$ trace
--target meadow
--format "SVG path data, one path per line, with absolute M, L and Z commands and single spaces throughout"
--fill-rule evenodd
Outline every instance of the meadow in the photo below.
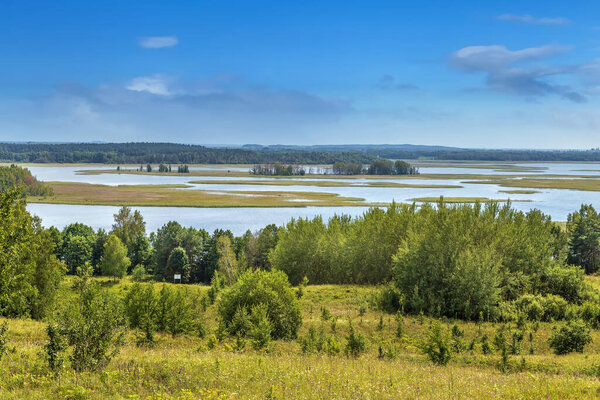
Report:
M 374 303 L 380 288 L 372 286 L 316 285 L 306 287 L 300 301 L 304 321 L 297 341 L 273 341 L 266 349 L 257 351 L 247 345 L 242 349 L 232 337 L 217 342 L 210 333 L 204 338 L 182 335 L 157 334 L 156 345 L 149 347 L 136 345 L 137 332 L 129 331 L 123 349 L 104 371 L 78 373 L 65 368 L 57 378 L 48 369 L 45 359 L 44 346 L 47 342 L 45 323 L 26 319 L 8 319 L 8 357 L 3 357 L 0 365 L 4 372 L 0 377 L 0 397 L 26 399 L 228 399 L 232 398 L 367 399 L 412 398 L 513 399 L 544 398 L 548 399 L 597 398 L 600 393 L 600 356 L 600 332 L 593 330 L 593 340 L 584 353 L 559 356 L 552 354 L 547 343 L 554 324 L 540 323 L 527 327 L 533 334 L 533 354 L 529 354 L 531 345 L 525 338 L 521 355 L 510 356 L 508 371 L 502 373 L 499 353 L 482 355 L 481 338 L 486 334 L 491 338 L 501 324 L 443 320 L 448 329 L 455 324 L 464 331 L 465 350 L 455 355 L 447 366 L 435 366 L 418 350 L 417 345 L 424 337 L 432 320 L 423 316 L 403 316 L 403 336 L 397 337 L 398 322 L 395 316 L 378 310 Z M 312 327 L 334 337 L 343 344 L 348 333 L 349 320 L 367 339 L 366 352 L 356 358 L 343 355 L 307 354 L 302 352 L 300 342 Z M 130 277 L 118 282 L 105 278 L 96 278 L 116 296 L 121 296 L 131 284 Z M 71 276 L 61 283 L 60 302 L 69 301 L 73 293 Z M 211 333 L 217 331 L 216 306 L 208 306 L 205 319 Z M 208 286 L 190 286 L 194 291 L 207 292 Z

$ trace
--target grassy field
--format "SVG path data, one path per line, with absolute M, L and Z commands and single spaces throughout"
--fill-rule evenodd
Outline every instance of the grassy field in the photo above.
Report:
M 331 193 L 309 192 L 261 191 L 221 191 L 179 190 L 168 185 L 152 185 L 112 186 L 93 184 L 66 182 L 47 182 L 53 189 L 55 195 L 44 197 L 28 197 L 28 202 L 33 203 L 63 204 L 100 205 L 154 206 L 187 207 L 303 207 L 308 205 L 315 206 L 360 206 L 369 205 L 360 198 L 344 197 Z
M 153 347 L 137 347 L 134 332 L 129 332 L 125 346 L 104 371 L 96 373 L 76 373 L 66 368 L 58 379 L 49 373 L 43 356 L 43 347 L 46 342 L 45 323 L 28 320 L 8 320 L 8 356 L 0 360 L 0 399 L 224 399 L 451 399 L 592 399 L 600 396 L 600 356 L 600 332 L 593 331 L 593 343 L 587 346 L 584 354 L 557 356 L 551 353 L 547 343 L 553 327 L 547 323 L 527 327 L 533 334 L 534 354 L 529 354 L 530 341 L 524 339 L 522 355 L 511 356 L 508 373 L 499 370 L 499 354 L 482 355 L 480 340 L 485 333 L 491 338 L 500 324 L 486 323 L 480 324 L 446 320 L 443 325 L 449 328 L 456 322 L 464 332 L 464 344 L 474 341 L 474 348 L 455 355 L 447 367 L 434 366 L 415 346 L 424 336 L 431 321 L 424 317 L 403 317 L 404 334 L 400 339 L 396 335 L 397 323 L 395 317 L 377 310 L 371 305 L 379 289 L 372 287 L 322 285 L 307 287 L 301 301 L 304 322 L 299 336 L 303 337 L 311 326 L 320 329 L 344 343 L 350 319 L 356 329 L 367 337 L 367 352 L 356 359 L 341 355 L 303 354 L 298 341 L 275 341 L 264 351 L 253 351 L 250 346 L 235 351 L 234 339 L 225 339 L 209 350 L 208 339 L 190 336 L 158 335 L 158 343 Z M 124 280 L 118 284 L 104 279 L 102 283 L 117 295 L 121 295 L 130 282 Z M 210 306 L 205 313 L 210 330 L 215 331 L 217 327 L 216 306 Z M 62 301 L 69 301 L 72 281 L 67 279 L 63 284 Z M 392 357 L 379 358 L 379 346 L 386 351 L 391 349 Z M 324 307 L 333 316 L 327 320 L 322 319 Z M 206 291 L 207 287 L 194 286 L 193 290 Z

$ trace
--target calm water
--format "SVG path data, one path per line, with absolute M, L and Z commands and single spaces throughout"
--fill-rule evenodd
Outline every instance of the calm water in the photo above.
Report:
M 326 187 L 219 184 L 194 184 L 189 188 L 179 190 L 206 190 L 215 192 L 230 191 L 307 191 L 337 193 L 342 196 L 363 198 L 367 201 L 386 203 L 391 201 L 406 202 L 418 197 L 483 197 L 495 199 L 511 199 L 515 208 L 525 211 L 535 207 L 550 215 L 555 220 L 566 220 L 568 213 L 578 209 L 581 203 L 591 203 L 600 208 L 600 192 L 551 189 L 541 189 L 539 194 L 506 194 L 498 191 L 511 189 L 492 185 L 475 184 L 457 180 L 396 179 L 392 178 L 382 181 L 416 184 L 428 184 L 459 185 L 463 188 L 380 188 L 364 186 L 368 179 L 350 180 L 357 185 L 349 187 Z M 168 207 L 137 207 L 143 214 L 149 230 L 154 230 L 171 220 L 175 220 L 186 226 L 193 226 L 211 231 L 217 228 L 231 229 L 237 235 L 249 229 L 256 230 L 270 223 L 281 225 L 294 217 L 310 217 L 318 215 L 328 218 L 335 214 L 361 215 L 365 207 L 241 208 L 190 208 Z M 87 169 L 111 169 L 115 167 L 36 167 L 28 167 L 38 179 L 45 181 L 79 182 L 110 185 L 164 184 L 188 184 L 194 180 L 243 180 L 260 181 L 271 177 L 195 177 L 176 175 L 164 176 L 116 174 L 81 175 L 76 172 Z M 82 222 L 97 228 L 110 228 L 114 214 L 119 207 L 100 206 L 30 204 L 28 209 L 42 218 L 44 225 L 62 227 L 72 222 Z M 536 163 L 524 163 L 519 165 L 539 168 L 539 171 L 526 172 L 532 174 L 595 175 L 600 177 L 600 164 Z M 457 164 L 451 167 L 420 167 L 422 173 L 474 174 L 514 174 L 518 172 L 480 168 L 463 168 Z M 332 178 L 327 180 L 349 182 L 349 180 Z

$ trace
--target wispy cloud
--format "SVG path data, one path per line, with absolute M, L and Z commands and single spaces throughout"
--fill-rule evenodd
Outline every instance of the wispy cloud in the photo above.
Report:
M 173 47 L 177 45 L 179 41 L 176 36 L 151 36 L 149 37 L 144 37 L 139 40 L 139 45 L 144 48 L 151 49 L 155 49 Z
M 90 88 L 73 82 L 59 85 L 51 95 L 32 100 L 30 104 L 21 107 L 22 115 L 35 116 L 29 119 L 21 118 L 13 132 L 20 126 L 34 131 L 53 132 L 56 138 L 67 140 L 85 132 L 88 138 L 102 137 L 106 140 L 119 140 L 125 137 L 129 140 L 142 140 L 183 141 L 198 143 L 246 143 L 248 136 L 259 142 L 304 140 L 312 134 L 317 139 L 323 130 L 335 125 L 345 118 L 357 113 L 349 100 L 332 98 L 301 90 L 252 84 L 240 77 L 227 74 L 187 81 L 163 73 L 136 77 L 122 84 L 104 83 Z M 3 118 L 11 112 L 3 108 L 0 100 L 0 129 L 5 129 L 15 122 L 14 118 Z
M 566 25 L 570 23 L 570 19 L 559 17 L 554 18 L 540 17 L 534 17 L 530 15 L 521 15 L 507 14 L 504 14 L 497 16 L 497 20 L 516 22 L 535 25 Z
M 378 88 L 383 90 L 400 91 L 411 91 L 419 88 L 415 85 L 407 83 L 403 83 L 397 82 L 396 78 L 389 74 L 384 74 L 379 80 L 377 84 Z
M 566 51 L 565 47 L 555 45 L 528 48 L 512 51 L 501 45 L 493 45 L 489 46 L 471 46 L 460 49 L 451 54 L 450 63 L 455 68 L 467 72 L 482 72 L 486 74 L 486 84 L 488 89 L 531 97 L 538 97 L 553 94 L 580 104 L 586 101 L 585 97 L 569 86 L 553 83 L 550 78 L 556 76 L 577 73 L 580 66 L 557 66 L 553 67 L 539 66 L 531 66 L 526 62 L 544 59 L 560 54 Z

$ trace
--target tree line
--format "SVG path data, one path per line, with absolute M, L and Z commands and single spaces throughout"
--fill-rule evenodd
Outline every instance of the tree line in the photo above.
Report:
M 9 166 L 0 166 L 0 191 L 7 190 L 16 187 L 20 187 L 21 191 L 20 192 L 22 196 L 49 196 L 53 195 L 53 191 L 51 187 L 37 180 L 31 173 L 29 169 L 13 165 Z
M 322 151 L 291 150 L 287 149 L 273 150 L 254 150 L 223 148 L 213 148 L 197 145 L 190 145 L 170 143 L 78 143 L 56 144 L 34 143 L 0 143 L 0 160 L 19 162 L 54 163 L 68 163 L 157 164 L 161 163 L 170 164 L 244 164 L 273 163 L 277 161 L 296 164 L 331 164 L 337 161 L 364 162 L 369 162 L 374 158 L 361 152 L 340 152 L 334 153 Z

